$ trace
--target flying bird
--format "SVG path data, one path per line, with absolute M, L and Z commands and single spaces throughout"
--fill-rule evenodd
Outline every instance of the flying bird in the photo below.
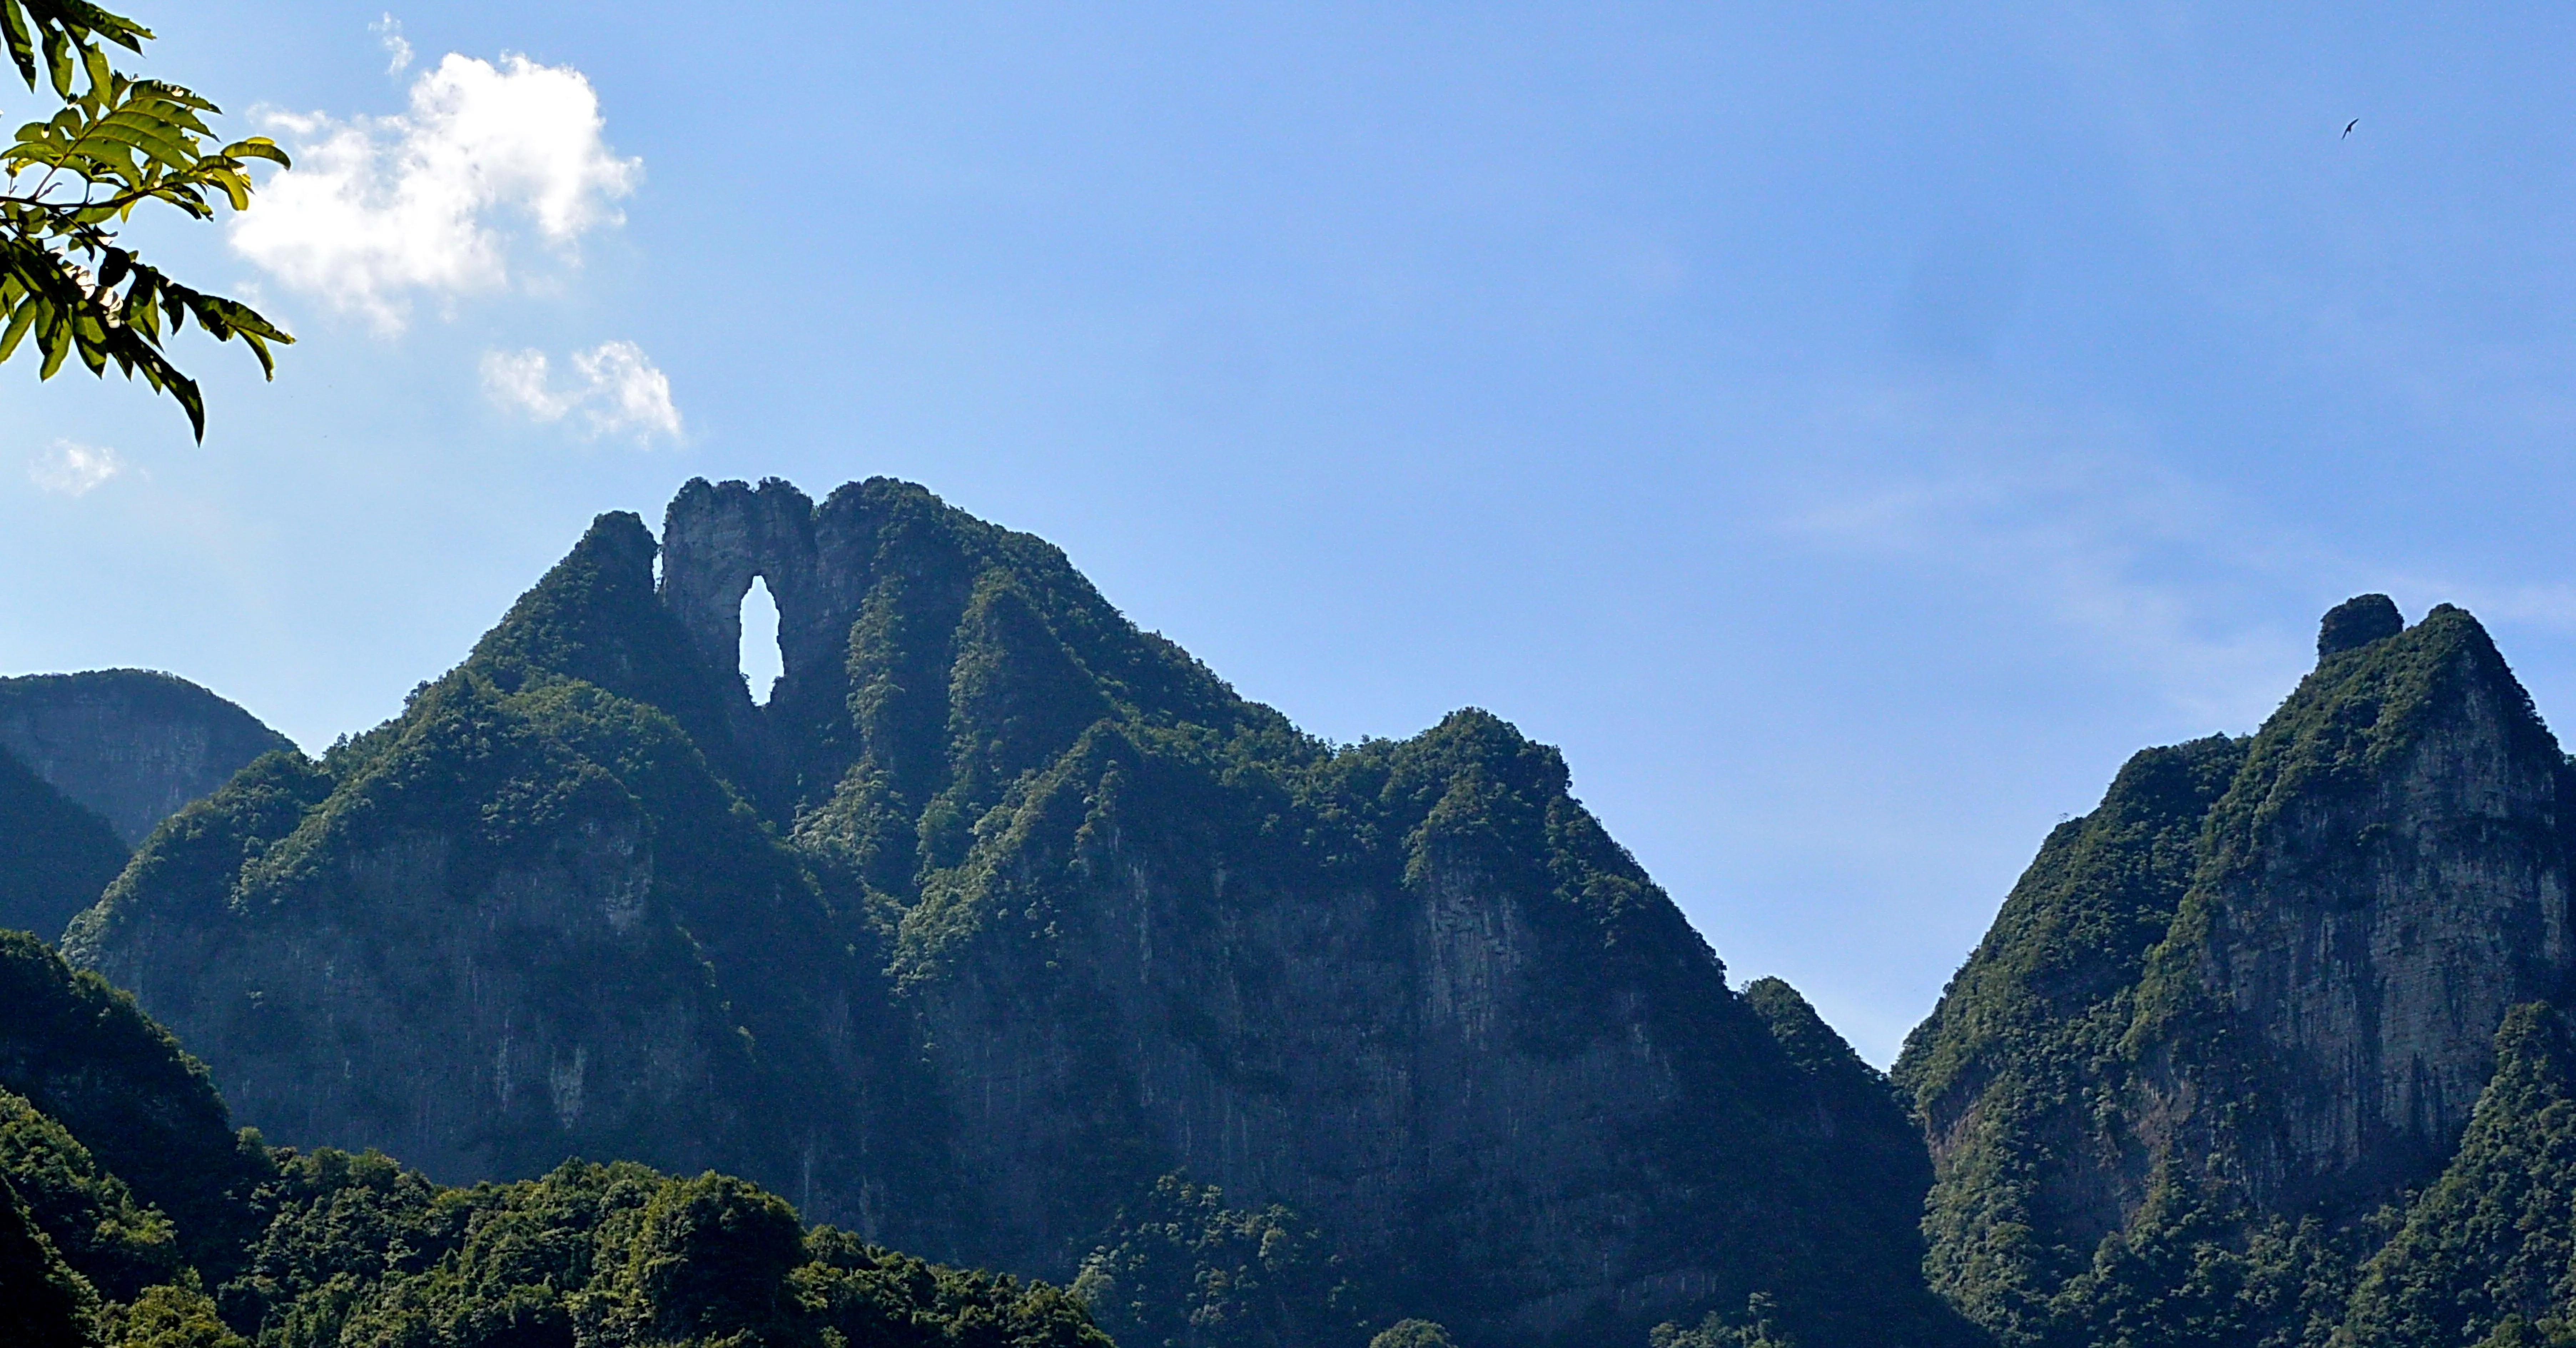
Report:
M 2359 119 L 2355 118 L 2344 128 L 2342 135 L 2339 139 L 2348 138 L 2352 131 L 2357 125 Z

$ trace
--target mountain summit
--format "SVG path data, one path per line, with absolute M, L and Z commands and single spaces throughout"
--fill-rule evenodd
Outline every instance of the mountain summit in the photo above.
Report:
M 1156 1298 L 1258 1298 L 1262 1280 L 1307 1279 L 1314 1342 L 1419 1313 L 1487 1344 L 1593 1343 L 1706 1310 L 1774 1313 L 1809 1345 L 1951 1342 L 1957 1328 L 1920 1288 L 1916 1221 L 1929 1170 L 1888 1085 L 1776 980 L 1741 993 L 1674 905 L 1572 795 L 1564 759 L 1485 711 L 1459 711 L 1414 739 L 1328 746 L 1122 617 L 1048 543 L 970 518 L 915 486 L 877 478 L 814 502 L 785 482 L 687 484 L 655 538 L 634 515 L 606 514 L 453 671 L 422 689 L 400 716 L 315 760 L 273 753 L 162 828 L 66 939 L 66 954 L 129 989 L 203 1057 L 238 1116 L 280 1142 L 383 1147 L 446 1181 L 542 1175 L 571 1154 L 740 1172 L 875 1240 L 1086 1285 L 1149 1322 Z M 1172 1206 L 1214 1212 L 1220 1195 L 1261 1248 L 1234 1272 L 1157 1274 Z M 756 576 L 777 600 L 785 673 L 762 705 L 736 670 L 740 604 Z
M 2576 774 L 2485 632 L 2467 612 L 2445 605 L 2408 627 L 2384 595 L 2342 604 L 2323 621 L 2317 666 L 2257 734 L 2145 751 L 2123 768 L 2096 811 L 2057 828 L 1929 1019 L 1911 1037 L 1894 1075 L 1915 1097 L 1939 1173 L 1927 1212 L 1934 1286 L 2005 1343 L 2324 1343 L 2361 1272 L 2409 1196 L 2457 1165 L 2472 1119 L 2491 1109 L 2530 1110 L 2531 1082 L 2559 1070 L 2554 1012 L 2576 963 L 2569 925 L 2571 816 Z M 2545 1064 L 2491 1104 L 2500 1029 L 2524 1016 L 2505 1052 Z M 2468 1343 L 2422 1329 L 2350 1342 Z

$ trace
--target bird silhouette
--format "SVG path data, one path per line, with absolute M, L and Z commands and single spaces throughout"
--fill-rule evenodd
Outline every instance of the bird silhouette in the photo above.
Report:
M 2352 131 L 2357 125 L 2359 119 L 2355 118 L 2344 128 L 2342 135 L 2339 139 L 2348 138 Z

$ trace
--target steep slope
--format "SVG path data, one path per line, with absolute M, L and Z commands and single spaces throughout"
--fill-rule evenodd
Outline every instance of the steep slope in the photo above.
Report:
M 1897 1066 L 1923 1117 L 1939 1174 L 1926 1220 L 1934 1285 L 2007 1343 L 2299 1341 L 2339 1304 L 2337 1271 L 2373 1243 L 2365 1218 L 2438 1172 L 2457 1145 L 2493 1067 L 2492 1038 L 2511 1006 L 2559 994 L 2576 959 L 2568 937 L 2567 762 L 2481 627 L 2448 605 L 2407 629 L 2383 596 L 2365 596 L 2327 616 L 2317 667 L 2257 735 L 2140 754 L 2093 815 L 2060 827 Z
M 178 1224 L 179 1255 L 219 1277 L 247 1232 L 239 1203 L 269 1173 L 265 1154 L 251 1141 L 237 1135 L 205 1069 L 136 1006 L 133 998 L 112 988 L 94 974 L 69 968 L 55 953 L 22 932 L 0 932 L 0 1056 L 0 1089 L 57 1124 L 99 1168 Z M 66 1159 L 63 1165 L 80 1172 L 84 1163 Z M 120 1206 L 110 1197 L 98 1200 L 112 1211 Z
M 635 652 L 669 649 L 674 634 L 651 592 L 652 541 L 632 516 L 606 516 L 459 669 L 417 695 L 403 716 L 315 762 L 274 754 L 169 823 L 65 942 L 71 956 L 107 973 L 199 1045 L 243 1116 L 297 1144 L 392 1148 L 444 1180 L 542 1174 L 570 1154 L 625 1156 L 673 1169 L 729 1168 L 777 1185 L 822 1219 L 868 1221 L 868 1177 L 849 1168 L 862 1152 L 900 1161 L 907 1144 L 878 1126 L 871 1097 L 903 1074 L 853 1061 L 888 1041 L 879 976 L 852 954 L 869 933 L 828 909 L 795 859 L 712 771 L 675 719 L 648 704 L 552 671 L 566 664 L 688 706 Z
M 9 1183 L 0 1179 L 0 1340 L 27 1348 L 88 1348 L 94 1343 L 91 1319 L 96 1310 L 95 1296 L 64 1263 Z
M 666 516 L 658 586 L 654 541 L 632 516 L 607 516 L 456 669 L 393 721 L 313 764 L 275 756 L 169 825 L 66 941 L 75 958 L 130 986 L 202 1051 L 244 1116 L 296 1143 L 390 1144 L 446 1179 L 535 1176 L 569 1152 L 732 1167 L 872 1236 L 1032 1274 L 1067 1277 L 1177 1173 L 1254 1212 L 1280 1204 L 1322 1233 L 1368 1306 L 1432 1314 L 1478 1344 L 1596 1341 L 1768 1293 L 1808 1344 L 1938 1342 L 1955 1330 L 1918 1286 L 1914 1204 L 1925 1178 L 1883 1087 L 1784 986 L 1748 1001 L 1674 906 L 1572 796 L 1563 759 L 1485 712 L 1460 712 L 1416 739 L 1337 748 L 1308 738 L 1115 610 L 1048 544 L 967 517 L 916 487 L 877 479 L 813 503 L 786 483 L 687 485 Z M 740 601 L 756 575 L 778 601 L 785 673 L 763 707 L 734 670 Z
M 2509 1320 L 2537 1329 L 2530 1341 L 2576 1330 L 2576 1049 L 2563 1014 L 2543 1002 L 2516 1007 L 2497 1034 L 2495 1070 L 2456 1154 L 2439 1177 L 2408 1206 L 2402 1228 L 2370 1259 L 2336 1340 L 2342 1344 L 2471 1344 L 2510 1333 Z
M 0 678 L 0 744 L 66 796 L 106 819 L 129 848 L 140 844 L 157 824 L 189 802 L 210 793 L 261 754 L 292 747 L 289 741 L 234 704 L 194 684 L 160 672 L 120 669 Z
M 129 849 L 103 818 L 60 793 L 6 749 L 0 747 L 0 928 L 30 931 L 50 940 L 58 936 L 73 915 L 93 904 L 126 863 Z
M 249 1348 L 222 1323 L 264 1345 L 335 1348 L 384 1343 L 507 1346 L 755 1343 L 780 1348 L 866 1344 L 905 1348 L 1108 1348 L 1078 1302 L 1060 1289 L 931 1265 L 826 1227 L 807 1228 L 783 1200 L 731 1176 L 670 1177 L 636 1165 L 563 1164 L 537 1181 L 445 1189 L 375 1153 L 272 1151 L 232 1132 L 201 1068 L 131 1002 L 20 933 L 0 938 L 0 1159 L 0 1344 L 73 1348 Z

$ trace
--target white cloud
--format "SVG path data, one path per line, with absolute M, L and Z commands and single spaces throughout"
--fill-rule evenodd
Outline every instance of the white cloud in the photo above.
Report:
M 324 115 L 268 114 L 267 120 L 295 141 L 296 168 L 275 173 L 228 231 L 234 249 L 291 288 L 319 296 L 335 308 L 364 314 L 384 333 L 398 332 L 407 321 L 414 291 L 445 298 L 506 288 L 510 281 L 508 222 L 523 221 L 565 257 L 584 233 L 623 222 L 612 202 L 630 193 L 641 175 L 641 160 L 616 156 L 604 141 L 597 94 L 581 72 L 506 55 L 499 66 L 452 53 L 413 82 L 408 113 L 395 117 L 337 120 Z
M 66 439 L 57 439 L 29 465 L 29 478 L 39 488 L 48 492 L 75 497 L 82 496 L 125 471 L 127 466 L 112 448 L 84 444 Z
M 400 21 L 388 12 L 383 15 L 380 20 L 369 25 L 369 30 L 379 35 L 380 42 L 388 57 L 387 75 L 397 75 L 409 67 L 414 57 L 414 50 L 404 35 Z
M 488 351 L 480 362 L 485 392 L 496 404 L 542 423 L 554 423 L 578 411 L 588 436 L 630 436 L 640 444 L 658 435 L 677 440 L 682 432 L 682 419 L 672 400 L 668 377 L 632 342 L 612 341 L 571 355 L 572 378 L 560 388 L 554 381 L 551 359 L 541 350 Z

